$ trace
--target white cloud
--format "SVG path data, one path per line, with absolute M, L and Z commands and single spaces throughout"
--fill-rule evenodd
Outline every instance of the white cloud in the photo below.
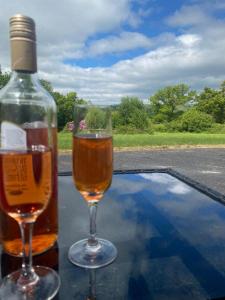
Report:
M 197 43 L 201 41 L 201 37 L 199 35 L 195 34 L 183 34 L 185 35 L 181 35 L 176 39 L 180 42 L 185 46 L 192 47 L 197 44 Z
M 149 180 L 153 182 L 155 182 L 159 184 L 163 184 L 168 185 L 173 184 L 177 182 L 177 179 L 165 173 L 141 173 L 143 174 L 139 174 L 139 176 L 147 180 Z
M 190 186 L 189 188 L 188 186 L 181 182 L 177 183 L 177 184 L 173 186 L 168 189 L 171 193 L 180 195 L 184 195 L 191 192 Z
M 130 60 L 121 61 L 109 68 L 88 68 L 84 69 L 78 67 L 66 66 L 60 63 L 51 66 L 42 61 L 41 70 L 45 72 L 46 78 L 53 82 L 58 87 L 65 91 L 73 87 L 77 91 L 79 96 L 92 100 L 101 102 L 117 102 L 122 96 L 129 95 L 135 95 L 145 99 L 158 88 L 177 83 L 184 82 L 189 84 L 194 88 L 202 87 L 209 84 L 214 86 L 224 79 L 224 74 L 225 64 L 223 58 L 223 46 L 222 49 L 214 49 L 214 46 L 201 47 L 204 45 L 202 41 L 195 42 L 189 38 L 185 41 L 185 37 L 182 36 L 183 43 L 179 42 L 175 39 L 173 43 L 169 46 L 163 46 L 156 49 L 134 59 Z M 187 43 L 188 40 L 193 42 Z
M 106 53 L 115 53 L 129 50 L 137 48 L 149 48 L 152 44 L 151 40 L 147 37 L 137 32 L 123 32 L 118 36 L 111 36 L 105 39 L 101 39 L 96 41 L 91 45 L 87 51 L 88 55 L 91 56 L 100 55 Z
M 184 195 L 191 192 L 191 188 L 189 186 L 173 177 L 167 174 L 161 173 L 142 173 L 144 174 L 140 174 L 139 176 L 147 180 L 149 180 L 149 184 L 152 184 L 157 183 L 158 187 L 158 190 L 154 192 L 157 193 L 164 193 L 164 194 L 168 192 L 175 194 L 182 195 Z M 159 187 L 160 185 L 160 189 Z
M 192 5 L 190 6 L 184 6 L 179 10 L 178 10 L 171 16 L 167 19 L 167 23 L 172 26 L 182 26 L 195 25 L 205 23 L 208 21 L 209 17 L 205 12 L 203 9 L 203 7 L 198 5 Z

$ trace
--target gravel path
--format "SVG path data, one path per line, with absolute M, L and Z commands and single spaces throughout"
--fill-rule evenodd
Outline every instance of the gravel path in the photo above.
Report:
M 172 149 L 170 150 L 152 150 L 115 152 L 114 157 L 114 169 L 119 169 L 123 170 L 132 169 L 167 168 L 172 168 L 177 171 L 225 195 L 225 149 Z M 71 154 L 60 154 L 59 159 L 59 171 L 71 171 Z

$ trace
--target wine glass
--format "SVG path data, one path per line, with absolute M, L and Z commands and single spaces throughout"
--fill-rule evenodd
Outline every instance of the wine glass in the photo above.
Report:
M 88 268 L 96 268 L 104 266 L 112 262 L 117 257 L 117 249 L 110 241 L 96 237 L 96 220 L 97 206 L 106 191 L 111 185 L 113 166 L 112 131 L 110 107 L 88 104 L 86 105 L 75 105 L 74 114 L 73 152 L 73 177 L 75 185 L 77 189 L 86 201 L 88 205 L 90 214 L 90 234 L 89 238 L 77 242 L 70 247 L 68 255 L 70 261 L 77 266 Z
M 21 149 L 0 150 L 0 206 L 3 211 L 18 222 L 21 233 L 23 248 L 22 268 L 6 276 L 2 281 L 0 287 L 0 299 L 26 300 L 31 299 L 40 300 L 47 299 L 51 299 L 55 296 L 59 289 L 60 281 L 58 274 L 53 270 L 47 267 L 37 266 L 32 266 L 32 232 L 33 226 L 37 218 L 45 209 L 51 196 L 52 190 L 52 150 L 44 145 L 34 145 L 24 150 Z

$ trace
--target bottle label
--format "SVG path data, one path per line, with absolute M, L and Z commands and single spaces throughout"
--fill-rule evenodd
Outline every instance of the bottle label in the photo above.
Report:
M 1 148 L 6 149 L 17 149 L 26 150 L 27 148 L 27 136 L 26 131 L 17 125 L 10 122 L 4 121 L 1 124 Z

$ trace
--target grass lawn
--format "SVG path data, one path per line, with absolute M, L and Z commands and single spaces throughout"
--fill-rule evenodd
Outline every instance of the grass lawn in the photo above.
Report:
M 180 145 L 225 145 L 225 134 L 196 133 L 154 133 L 153 135 L 145 134 L 118 134 L 114 135 L 114 147 L 150 147 L 159 146 L 163 147 Z M 60 132 L 58 136 L 59 144 L 59 150 L 67 150 L 71 149 L 72 143 L 72 134 L 70 133 Z

